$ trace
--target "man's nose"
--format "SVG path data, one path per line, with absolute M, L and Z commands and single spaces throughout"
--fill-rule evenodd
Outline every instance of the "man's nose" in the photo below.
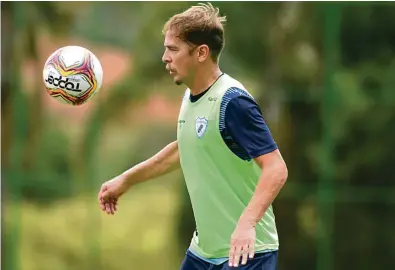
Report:
M 163 63 L 167 63 L 171 62 L 171 60 L 165 52 L 162 57 L 162 61 Z

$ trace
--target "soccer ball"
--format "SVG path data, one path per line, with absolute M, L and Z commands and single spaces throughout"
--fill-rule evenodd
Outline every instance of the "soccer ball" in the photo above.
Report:
M 75 105 L 80 105 L 85 103 L 99 91 L 102 85 L 103 75 L 102 67 L 98 59 L 91 51 L 79 46 L 67 46 L 59 49 L 49 56 L 49 57 L 45 63 L 43 71 L 43 77 L 45 86 L 49 95 L 54 98 L 64 103 Z

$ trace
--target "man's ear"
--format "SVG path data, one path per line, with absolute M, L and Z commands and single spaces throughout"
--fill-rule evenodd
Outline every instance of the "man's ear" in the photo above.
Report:
M 210 51 L 209 47 L 206 45 L 200 45 L 197 49 L 197 54 L 198 60 L 199 62 L 203 62 L 209 57 Z

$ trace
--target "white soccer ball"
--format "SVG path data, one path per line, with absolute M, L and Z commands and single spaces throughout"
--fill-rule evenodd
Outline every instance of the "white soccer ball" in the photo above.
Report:
M 43 73 L 44 84 L 50 96 L 64 103 L 75 105 L 80 105 L 85 103 L 97 93 L 101 89 L 103 78 L 103 70 L 99 60 L 93 53 L 85 48 L 78 46 L 67 46 L 59 49 L 49 56 L 44 66 Z

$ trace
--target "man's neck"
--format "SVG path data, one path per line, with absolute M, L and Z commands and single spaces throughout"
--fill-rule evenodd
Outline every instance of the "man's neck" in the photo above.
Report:
M 199 72 L 196 73 L 193 82 L 189 85 L 188 86 L 192 95 L 195 96 L 207 90 L 218 78 L 222 73 L 217 64 L 210 69 L 203 69 Z

